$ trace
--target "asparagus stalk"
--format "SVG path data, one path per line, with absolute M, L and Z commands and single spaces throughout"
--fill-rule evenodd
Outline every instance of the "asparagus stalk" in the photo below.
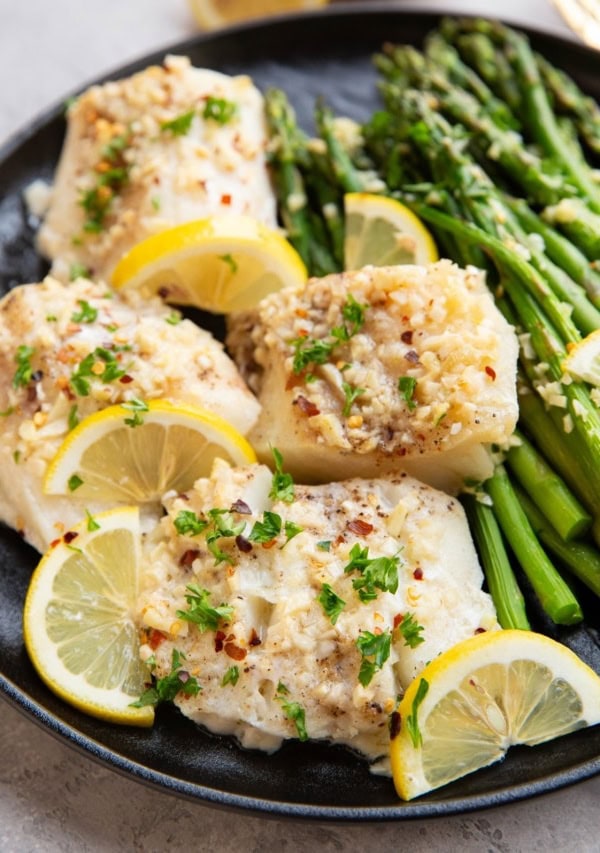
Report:
M 334 119 L 331 109 L 326 106 L 323 101 L 319 100 L 316 105 L 315 112 L 315 120 L 319 134 L 326 144 L 331 167 L 339 184 L 345 192 L 359 192 L 364 190 L 365 186 L 348 153 L 335 134 Z
M 487 585 L 496 609 L 499 623 L 505 629 L 513 628 L 529 630 L 530 626 L 526 612 L 524 599 L 516 579 L 506 551 L 500 530 L 492 509 L 470 495 L 464 495 L 463 502 L 482 563 Z
M 511 446 L 506 455 L 506 463 L 538 508 L 563 540 L 568 541 L 585 533 L 591 525 L 591 517 L 561 479 L 523 434 L 518 429 L 515 434 L 519 441 L 518 445 Z
M 553 565 L 540 545 L 523 509 L 517 498 L 503 466 L 497 466 L 495 473 L 486 483 L 485 487 L 493 502 L 494 513 L 502 531 L 530 582 L 543 609 L 556 624 L 570 625 L 581 621 L 583 616 L 580 606 L 572 591 Z
M 570 571 L 592 590 L 596 595 L 600 596 L 600 554 L 596 548 L 585 542 L 577 541 L 565 542 L 555 531 L 544 516 L 526 494 L 521 490 L 517 489 L 516 494 L 531 526 L 535 533 L 553 555 L 566 565 Z

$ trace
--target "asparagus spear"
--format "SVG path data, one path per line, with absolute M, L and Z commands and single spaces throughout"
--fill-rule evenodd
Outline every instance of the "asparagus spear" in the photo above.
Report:
M 586 542 L 576 541 L 565 542 L 550 525 L 547 520 L 525 493 L 517 488 L 516 494 L 531 526 L 535 533 L 552 554 L 561 560 L 569 569 L 574 574 L 596 594 L 600 596 L 600 554 L 597 549 Z
M 568 541 L 585 533 L 591 525 L 591 517 L 561 479 L 523 434 L 518 430 L 514 433 L 519 441 L 519 445 L 512 445 L 506 455 L 506 463 L 541 512 L 563 540 Z
M 514 628 L 528 630 L 530 626 L 526 612 L 524 599 L 517 582 L 505 548 L 501 533 L 492 508 L 484 504 L 471 495 L 465 495 L 462 501 L 466 510 L 469 522 L 481 559 L 487 584 L 495 606 L 499 622 L 503 629 Z
M 492 498 L 494 513 L 505 536 L 530 582 L 544 610 L 555 623 L 568 625 L 578 623 L 584 617 L 579 604 L 572 591 L 552 564 L 541 547 L 523 509 L 516 496 L 503 466 L 497 466 L 495 473 L 485 484 L 485 489 Z

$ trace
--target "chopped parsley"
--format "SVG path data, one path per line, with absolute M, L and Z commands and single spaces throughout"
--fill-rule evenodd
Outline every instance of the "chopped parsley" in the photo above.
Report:
M 204 119 L 211 119 L 222 125 L 227 124 L 234 116 L 237 112 L 237 103 L 225 99 L 209 96 L 206 100 L 202 115 Z
M 263 521 L 256 521 L 248 537 L 249 540 L 260 543 L 265 543 L 270 542 L 278 536 L 282 528 L 282 521 L 281 516 L 276 513 L 266 510 L 263 514 Z
M 281 703 L 282 709 L 287 718 L 294 722 L 299 740 L 304 741 L 308 740 L 308 736 L 305 719 L 305 709 L 297 702 L 289 702 L 285 700 L 289 693 L 288 688 L 280 681 L 277 687 L 276 697 Z
M 103 230 L 106 217 L 110 211 L 115 195 L 127 184 L 129 177 L 129 166 L 124 157 L 124 152 L 130 141 L 129 133 L 124 133 L 113 137 L 104 147 L 102 151 L 101 170 L 94 186 L 82 192 L 79 202 L 85 212 L 84 232 L 96 234 Z
M 121 404 L 122 408 L 132 412 L 132 416 L 124 419 L 125 424 L 133 428 L 142 425 L 144 422 L 142 415 L 149 411 L 148 403 L 135 397 L 127 402 Z
M 84 300 L 78 300 L 78 305 L 80 306 L 80 310 L 71 314 L 71 321 L 75 323 L 92 323 L 97 319 L 98 313 L 97 309 Z
M 79 364 L 70 379 L 70 385 L 79 396 L 88 396 L 91 388 L 90 380 L 95 378 L 105 383 L 111 382 L 124 376 L 126 372 L 119 364 L 114 353 L 102 347 L 97 347 L 93 352 L 88 354 Z
M 226 686 L 230 684 L 234 687 L 237 683 L 240 675 L 238 665 L 233 665 L 227 669 L 227 670 L 224 674 L 221 682 L 221 686 Z
M 404 617 L 398 626 L 398 628 L 404 639 L 405 644 L 411 648 L 414 648 L 424 642 L 424 638 L 421 635 L 425 628 L 416 621 L 414 614 L 408 613 Z
M 31 358 L 35 352 L 34 348 L 24 345 L 20 345 L 17 349 L 14 359 L 17 365 L 16 371 L 13 377 L 12 384 L 15 389 L 27 386 L 33 377 L 33 369 L 31 363 Z
M 362 659 L 358 677 L 361 684 L 365 687 L 369 684 L 377 671 L 380 670 L 389 657 L 391 648 L 392 632 L 388 630 L 379 634 L 374 634 L 365 630 L 357 639 L 355 643 L 361 654 Z
M 188 605 L 188 610 L 176 610 L 177 617 L 193 623 L 203 632 L 207 630 L 217 630 L 221 621 L 226 621 L 233 615 L 233 607 L 224 603 L 214 608 L 209 602 L 210 592 L 200 587 L 196 584 L 188 584 L 186 588 L 188 592 L 185 597 Z
M 293 538 L 303 531 L 304 529 L 302 526 L 298 525 L 291 521 L 285 521 L 284 526 L 284 532 L 286 537 L 286 541 L 282 547 L 282 548 Z
M 358 593 L 360 599 L 364 602 L 375 600 L 378 594 L 376 589 L 393 593 L 397 592 L 398 584 L 398 573 L 399 559 L 397 555 L 390 557 L 381 556 L 371 559 L 368 554 L 368 547 L 363 548 L 357 543 L 352 548 L 349 555 L 350 561 L 344 568 L 345 573 L 356 571 L 360 573 L 359 577 L 353 580 L 353 587 Z
M 328 552 L 331 550 L 331 546 L 332 544 L 331 540 L 323 540 L 318 542 L 317 541 L 316 547 L 320 550 Z
M 341 597 L 337 595 L 329 584 L 325 583 L 322 586 L 321 592 L 317 599 L 322 606 L 325 613 L 334 626 L 346 603 Z
M 227 562 L 233 564 L 233 557 L 219 547 L 218 541 L 223 538 L 234 538 L 243 533 L 246 526 L 245 522 L 234 524 L 230 510 L 214 508 L 208 511 L 208 515 L 212 523 L 212 527 L 206 535 L 207 546 L 209 550 L 215 558 L 215 564 L 218 565 L 222 562 Z
M 86 508 L 87 525 L 87 529 L 90 533 L 100 529 L 101 526 L 89 511 Z
M 416 408 L 417 404 L 414 398 L 417 382 L 416 378 L 409 376 L 401 376 L 398 380 L 398 390 L 405 401 L 409 410 L 412 411 Z
M 190 510 L 180 510 L 174 521 L 174 526 L 178 534 L 183 535 L 196 536 L 203 532 L 209 524 L 207 520 L 199 518 L 197 514 Z
M 353 386 L 343 380 L 342 385 L 342 389 L 345 395 L 345 403 L 342 412 L 343 416 L 347 418 L 350 414 L 351 408 L 356 399 L 365 393 L 366 389 Z
M 89 276 L 89 272 L 88 268 L 84 265 L 77 262 L 73 262 L 70 266 L 69 275 L 70 281 L 74 281 L 80 278 L 86 278 Z
M 186 135 L 190 130 L 196 110 L 192 109 L 180 115 L 171 120 L 162 122 L 160 126 L 161 131 L 169 131 L 175 136 L 181 136 Z
M 75 404 L 70 407 L 68 417 L 68 427 L 69 431 L 73 430 L 79 423 L 78 408 L 76 404 Z
M 73 474 L 68 481 L 68 487 L 70 492 L 76 491 L 84 482 L 81 477 L 77 474 Z
M 174 326 L 179 324 L 182 320 L 182 316 L 179 311 L 173 310 L 164 320 L 169 324 Z
M 153 685 L 146 690 L 136 702 L 131 703 L 131 707 L 144 707 L 150 705 L 154 706 L 161 702 L 171 701 L 180 693 L 189 696 L 196 696 L 202 689 L 198 683 L 196 678 L 190 675 L 187 671 L 182 669 L 182 660 L 186 660 L 183 652 L 173 649 L 172 655 L 171 674 L 156 680 Z
M 275 470 L 273 474 L 271 489 L 269 493 L 269 497 L 275 500 L 280 500 L 288 503 L 292 503 L 294 499 L 294 483 L 292 475 L 283 471 L 282 467 L 283 463 L 283 456 L 277 448 L 273 447 L 271 448 L 274 460 Z
M 306 371 L 309 367 L 327 363 L 331 357 L 334 350 L 339 344 L 347 343 L 364 326 L 366 305 L 361 305 L 350 293 L 341 309 L 343 318 L 346 322 L 331 329 L 330 336 L 333 340 L 300 337 L 290 341 L 294 348 L 293 367 L 293 372 L 298 375 Z
M 410 715 L 406 718 L 406 725 L 410 735 L 413 745 L 415 749 L 422 745 L 423 741 L 421 732 L 418 723 L 418 709 L 427 694 L 429 687 L 429 683 L 421 677 L 412 706 Z
M 224 261 L 230 267 L 232 275 L 238 271 L 238 264 L 230 253 L 228 253 L 221 256 L 218 256 L 220 260 Z

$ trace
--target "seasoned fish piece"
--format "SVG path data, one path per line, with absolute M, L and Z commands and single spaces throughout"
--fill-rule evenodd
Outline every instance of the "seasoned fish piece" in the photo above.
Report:
M 240 432 L 247 432 L 257 418 L 259 406 L 220 344 L 210 334 L 165 308 L 159 300 L 141 301 L 134 293 L 123 299 L 109 291 L 106 286 L 81 279 L 67 286 L 49 277 L 41 284 L 19 286 L 0 300 L 0 410 L 3 414 L 0 442 L 0 519 L 22 533 L 25 539 L 42 552 L 66 527 L 80 519 L 84 511 L 74 498 L 42 496 L 41 482 L 48 465 L 71 426 L 83 417 L 105 407 L 135 398 L 146 400 L 164 398 L 173 402 L 199 405 L 213 411 L 230 421 Z
M 302 735 L 304 724 L 308 737 L 350 745 L 376 762 L 378 772 L 387 772 L 388 719 L 398 697 L 425 663 L 455 643 L 480 631 L 498 628 L 491 599 L 482 590 L 482 575 L 462 508 L 456 500 L 404 474 L 371 480 L 354 479 L 326 485 L 296 486 L 293 503 L 269 498 L 273 478 L 265 465 L 232 468 L 217 459 L 210 479 L 199 480 L 192 491 L 167 501 L 168 514 L 145 542 L 143 587 L 139 602 L 140 619 L 145 629 L 144 659 L 154 654 L 157 678 L 170 674 L 174 652 L 184 653 L 183 668 L 196 678 L 202 690 L 195 697 L 179 694 L 175 700 L 185 715 L 217 732 L 235 734 L 244 746 L 273 750 L 285 739 Z M 370 636 L 384 649 L 380 669 L 369 651 L 363 655 L 357 644 Z M 230 535 L 214 539 L 215 520 L 199 533 L 197 522 L 210 519 L 213 508 L 230 512 L 212 514 Z M 255 524 L 274 521 L 265 511 L 278 515 L 282 532 L 257 534 Z M 210 624 L 203 619 L 209 608 L 220 608 L 221 620 Z M 332 593 L 342 602 L 337 608 L 331 605 Z M 193 609 L 195 622 L 181 616 Z M 196 607 L 194 596 L 205 601 Z
M 287 288 L 264 299 L 255 311 L 233 318 L 228 339 L 229 348 L 263 406 L 260 418 L 249 436 L 263 462 L 270 458 L 270 445 L 282 451 L 289 469 L 301 482 L 322 482 L 353 476 L 375 476 L 401 468 L 438 488 L 455 493 L 466 478 L 485 479 L 493 471 L 485 444 L 506 442 L 515 427 L 518 411 L 515 387 L 517 344 L 515 333 L 496 308 L 478 269 L 462 270 L 447 260 L 425 267 L 409 266 L 365 269 L 310 280 L 305 289 Z
M 67 110 L 68 131 L 55 179 L 49 209 L 37 241 L 41 252 L 54 261 L 52 274 L 67 281 L 71 264 L 83 265 L 92 278 L 107 278 L 120 257 L 139 241 L 158 231 L 212 214 L 229 212 L 250 215 L 273 227 L 276 223 L 275 202 L 265 164 L 266 135 L 262 96 L 247 76 L 232 77 L 212 71 L 193 68 L 187 58 L 168 56 L 163 66 L 154 66 L 125 79 L 91 87 Z

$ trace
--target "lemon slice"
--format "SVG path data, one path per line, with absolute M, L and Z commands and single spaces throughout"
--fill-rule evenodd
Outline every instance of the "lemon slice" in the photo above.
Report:
M 412 211 L 395 199 L 376 194 L 362 193 L 349 193 L 344 196 L 345 222 L 344 260 L 346 270 L 355 270 L 367 265 L 384 266 L 406 264 L 424 265 L 437 261 L 439 257 L 435 243 L 429 231 Z
M 252 218 L 232 214 L 215 216 L 183 224 L 156 234 L 139 243 L 121 259 L 111 275 L 114 288 L 136 288 L 147 296 L 159 293 L 166 301 L 220 313 L 244 310 L 254 306 L 265 296 L 287 285 L 303 284 L 307 277 L 306 268 L 297 252 L 281 234 Z
M 190 488 L 198 477 L 208 476 L 217 455 L 236 465 L 243 465 L 256 461 L 254 451 L 242 435 L 224 419 L 204 409 L 156 400 L 146 404 L 139 401 L 108 407 L 82 420 L 67 436 L 48 466 L 43 485 L 45 494 L 71 495 L 83 500 L 140 503 L 156 501 L 168 490 L 182 492 Z
M 563 368 L 573 379 L 585 381 L 595 386 L 600 386 L 600 328 L 590 333 L 581 341 L 571 346 L 567 357 L 563 363 Z
M 328 0 L 189 0 L 190 7 L 198 23 L 205 29 L 215 29 L 241 20 L 274 14 L 279 14 L 294 10 L 307 10 L 319 8 L 327 4 Z
M 33 665 L 46 685 L 65 701 L 85 712 L 110 722 L 142 726 L 152 726 L 154 712 L 152 707 L 134 708 L 130 705 L 140 696 L 149 677 L 147 670 L 140 660 L 138 634 L 134 616 L 137 597 L 140 560 L 140 534 L 137 508 L 128 507 L 100 514 L 75 527 L 43 557 L 32 577 L 25 603 L 23 622 L 25 644 Z
M 409 800 L 503 758 L 509 746 L 516 744 L 534 745 L 600 722 L 600 678 L 566 647 L 542 635 L 527 631 L 507 630 L 477 635 L 456 645 L 430 663 L 408 688 L 399 707 L 400 732 L 392 732 L 391 758 L 394 781 L 400 797 Z

